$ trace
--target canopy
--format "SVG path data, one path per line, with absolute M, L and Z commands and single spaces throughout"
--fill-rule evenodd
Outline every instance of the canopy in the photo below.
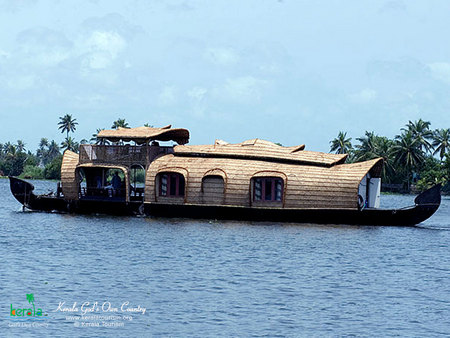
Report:
M 120 140 L 127 141 L 133 141 L 139 144 L 154 140 L 165 141 L 174 141 L 182 145 L 188 143 L 189 139 L 189 130 L 180 128 L 172 129 L 170 125 L 160 128 L 145 127 L 129 128 L 125 128 L 119 127 L 118 129 L 108 130 L 103 130 L 98 133 L 97 137 L 106 139 L 113 142 L 116 142 Z

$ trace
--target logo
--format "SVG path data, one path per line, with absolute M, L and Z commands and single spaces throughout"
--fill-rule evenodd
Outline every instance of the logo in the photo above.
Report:
M 12 305 L 14 304 L 11 304 L 10 316 L 13 317 L 39 317 L 43 316 L 43 312 L 41 308 L 36 308 L 34 294 L 26 294 L 26 298 L 28 302 L 28 303 L 32 305 L 32 309 L 29 304 L 25 307 L 17 308 Z

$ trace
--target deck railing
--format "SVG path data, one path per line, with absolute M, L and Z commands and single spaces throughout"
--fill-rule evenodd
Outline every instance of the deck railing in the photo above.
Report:
M 102 145 L 82 144 L 79 149 L 80 159 L 80 163 L 105 163 L 131 166 L 132 165 L 145 165 L 153 160 L 157 156 L 161 154 L 173 153 L 173 147 L 161 146 L 145 146 L 117 145 Z

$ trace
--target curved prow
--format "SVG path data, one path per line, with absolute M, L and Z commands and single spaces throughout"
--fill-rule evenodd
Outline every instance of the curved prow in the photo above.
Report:
M 27 206 L 29 205 L 30 200 L 34 198 L 35 197 L 33 193 L 34 187 L 32 184 L 16 177 L 8 176 L 10 181 L 10 187 L 11 191 L 14 196 L 22 205 Z
M 439 206 L 441 202 L 441 184 L 438 184 L 418 195 L 415 199 L 415 204 L 418 205 L 432 205 Z

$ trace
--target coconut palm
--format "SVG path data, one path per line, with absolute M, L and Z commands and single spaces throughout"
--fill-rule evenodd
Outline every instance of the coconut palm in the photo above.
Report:
M 420 148 L 420 143 L 418 139 L 413 135 L 411 131 L 407 131 L 402 134 L 396 136 L 396 140 L 394 145 L 392 148 L 392 153 L 395 159 L 395 163 L 401 167 L 406 171 L 408 182 L 408 191 L 410 187 L 410 178 L 412 174 L 413 170 L 417 169 L 424 161 L 425 158 L 424 153 Z
M 113 122 L 112 129 L 118 129 L 119 127 L 124 128 L 130 128 L 128 124 L 125 120 L 126 119 L 120 119 L 119 117 L 119 119 Z
M 70 150 L 74 152 L 78 152 L 78 150 L 79 144 L 71 137 L 67 137 L 61 144 L 61 149 L 68 150 Z
M 18 152 L 25 152 L 26 148 L 25 150 L 25 143 L 21 140 L 17 140 L 16 148 Z
M 98 138 L 98 134 L 103 130 L 105 129 L 103 128 L 98 128 L 96 131 L 96 133 L 92 134 L 92 136 L 90 140 L 91 143 L 99 144 L 102 141 Z
M 338 134 L 337 138 L 333 139 L 335 140 L 330 141 L 331 145 L 330 152 L 334 152 L 337 154 L 345 154 L 349 153 L 352 149 L 351 138 L 346 137 L 347 133 L 345 132 L 340 131 Z
M 48 144 L 48 145 L 46 153 L 47 161 L 47 162 L 51 162 L 53 159 L 59 155 L 60 155 L 60 149 L 57 143 L 53 140 Z
M 402 128 L 403 131 L 407 131 L 411 132 L 412 136 L 418 140 L 418 145 L 421 150 L 425 149 L 426 152 L 431 152 L 432 148 L 432 144 L 428 141 L 433 138 L 433 132 L 429 128 L 431 124 L 430 122 L 420 119 L 414 122 L 409 121 L 405 128 Z
M 5 155 L 10 155 L 14 156 L 16 153 L 16 146 L 10 143 L 11 142 L 6 142 L 3 146 L 3 148 Z
M 355 160 L 358 161 L 363 161 L 373 159 L 379 157 L 376 153 L 375 144 L 376 146 L 376 139 L 375 141 L 376 136 L 374 132 L 370 132 L 366 131 L 364 137 L 358 138 L 357 139 L 360 143 L 361 144 L 355 146 L 356 149 L 355 154 Z
M 374 155 L 383 159 L 382 180 L 386 182 L 390 182 L 390 178 L 394 175 L 395 171 L 396 171 L 394 163 L 394 158 L 392 154 L 393 152 L 392 150 L 394 142 L 386 137 L 375 136 L 375 147 L 374 145 L 375 150 Z
M 74 132 L 76 129 L 76 125 L 78 124 L 74 118 L 69 114 L 64 115 L 66 116 L 60 117 L 59 116 L 60 122 L 57 124 L 59 125 L 58 129 L 61 129 L 61 133 L 67 132 L 66 137 L 67 139 L 69 136 L 69 132 Z
M 450 152 L 450 129 L 437 129 L 434 133 L 433 138 L 433 142 L 432 144 L 435 150 L 433 154 L 434 155 L 439 154 L 441 161 L 442 161 L 446 153 Z

